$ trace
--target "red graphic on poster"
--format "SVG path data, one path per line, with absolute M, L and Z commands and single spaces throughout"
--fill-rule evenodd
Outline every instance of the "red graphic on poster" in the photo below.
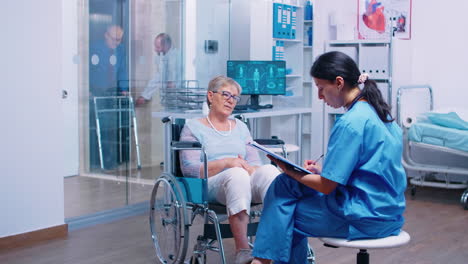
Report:
M 358 30 L 358 39 L 381 40 L 387 40 L 392 37 L 395 37 L 401 39 L 411 39 L 411 12 L 412 0 L 357 0 L 358 4 L 357 30 Z
M 383 12 L 384 11 L 384 7 L 381 2 L 377 2 L 376 0 L 371 0 L 370 3 L 366 1 L 366 10 L 362 17 L 363 21 L 367 27 L 381 33 L 385 32 L 385 25 L 386 21 L 385 16 Z

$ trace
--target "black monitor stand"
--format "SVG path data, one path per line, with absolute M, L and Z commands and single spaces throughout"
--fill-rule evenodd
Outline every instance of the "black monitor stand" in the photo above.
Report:
M 267 109 L 272 108 L 272 105 L 260 105 L 259 102 L 259 95 L 250 95 L 250 103 L 249 108 L 257 110 L 262 109 Z
M 250 95 L 250 103 L 249 108 L 254 109 L 260 109 L 259 100 L 259 95 Z

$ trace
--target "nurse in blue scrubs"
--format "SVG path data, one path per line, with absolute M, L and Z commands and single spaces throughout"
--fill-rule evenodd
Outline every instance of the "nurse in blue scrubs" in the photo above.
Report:
M 347 111 L 335 123 L 331 132 L 323 167 L 311 160 L 304 161 L 304 167 L 314 174 L 306 174 L 292 169 L 280 161 L 269 157 L 285 171 L 271 185 L 264 200 L 264 207 L 253 251 L 254 260 L 252 264 L 269 263 L 271 259 L 278 263 L 306 263 L 307 247 L 307 237 L 337 237 L 352 240 L 356 239 L 379 238 L 399 234 L 404 222 L 406 175 L 401 163 L 402 151 L 402 132 L 391 116 L 391 108 L 383 99 L 375 81 L 369 79 L 367 74 L 361 74 L 355 62 L 346 54 L 339 52 L 330 52 L 322 55 L 315 61 L 311 69 L 311 74 L 318 89 L 318 95 L 325 103 L 334 108 L 344 107 Z M 364 85 L 361 91 L 359 84 Z

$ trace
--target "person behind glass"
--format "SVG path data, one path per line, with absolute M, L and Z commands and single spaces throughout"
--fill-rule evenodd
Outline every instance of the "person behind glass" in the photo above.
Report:
M 140 96 L 136 99 L 136 105 L 139 106 L 147 103 L 152 97 L 155 91 L 159 88 L 174 88 L 178 80 L 178 69 L 179 62 L 178 55 L 176 49 L 172 48 L 172 40 L 170 36 L 166 33 L 159 33 L 155 38 L 153 43 L 156 56 L 154 61 L 155 65 L 155 71 L 153 77 L 153 79 L 149 81 L 146 87 Z
M 270 164 L 262 165 L 258 151 L 247 144 L 252 138 L 246 125 L 239 120 L 229 118 L 235 106 L 240 100 L 241 87 L 237 82 L 230 78 L 223 76 L 217 76 L 209 82 L 207 94 L 207 101 L 209 108 L 209 113 L 205 118 L 187 120 L 180 137 L 180 141 L 198 141 L 204 146 L 207 153 L 208 165 L 208 199 L 226 205 L 230 225 L 234 238 L 236 249 L 236 258 L 235 263 L 249 263 L 252 259 L 247 237 L 247 225 L 249 221 L 250 206 L 251 202 L 262 202 L 269 185 L 280 172 L 276 167 Z M 195 177 L 200 178 L 204 171 L 199 150 L 186 150 L 181 152 L 180 158 L 182 171 L 185 177 Z
M 104 34 L 104 38 L 97 41 L 93 41 L 90 45 L 90 57 L 91 61 L 90 66 L 90 88 L 91 96 L 108 96 L 125 95 L 128 91 L 128 72 L 126 50 L 124 46 L 121 43 L 124 36 L 124 30 L 118 25 L 109 25 Z
M 122 96 L 128 94 L 128 72 L 126 51 L 124 46 L 121 43 L 124 36 L 124 30 L 119 25 L 110 25 L 107 28 L 102 39 L 91 42 L 90 47 L 89 81 L 90 93 L 89 99 L 90 141 L 90 165 L 91 169 L 99 168 L 100 164 L 98 142 L 96 132 L 96 122 L 94 97 Z M 119 127 L 117 112 L 103 112 L 99 114 L 103 163 L 104 169 L 108 170 L 115 169 L 119 163 L 119 140 L 117 128 Z M 98 101 L 100 109 L 114 109 L 118 104 L 112 99 Z M 123 148 L 122 155 L 123 159 L 128 159 L 128 151 Z M 122 122 L 129 122 L 124 118 Z
M 346 54 L 339 52 L 330 52 L 321 55 L 314 63 L 310 72 L 318 89 L 318 97 L 331 107 L 336 108 L 344 107 L 347 111 L 335 122 L 331 132 L 323 167 L 312 160 L 305 160 L 304 167 L 312 174 L 306 174 L 292 169 L 280 161 L 270 157 L 284 172 L 274 180 L 267 193 L 253 251 L 254 259 L 253 264 L 268 263 L 272 260 L 276 263 L 306 263 L 307 251 L 307 237 L 330 237 L 345 238 L 349 240 L 371 238 L 379 238 L 398 234 L 404 223 L 403 213 L 406 205 L 404 194 L 406 187 L 406 175 L 401 163 L 402 153 L 402 132 L 392 118 L 390 106 L 384 101 L 375 81 L 368 79 L 368 75 L 361 74 L 355 62 Z M 363 89 L 359 89 L 359 84 L 363 84 Z M 281 241 L 281 243 L 271 243 L 271 241 Z

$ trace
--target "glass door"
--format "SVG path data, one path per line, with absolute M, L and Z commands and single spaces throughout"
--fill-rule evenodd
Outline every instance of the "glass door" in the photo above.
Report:
M 165 88 L 177 86 L 182 80 L 183 13 L 184 1 L 148 0 L 75 0 L 78 8 L 76 18 L 78 41 L 77 46 L 78 54 L 73 58 L 77 65 L 78 98 L 79 162 L 79 175 L 65 178 L 65 219 L 72 219 L 130 206 L 139 206 L 149 199 L 154 181 L 162 173 L 163 149 L 163 132 L 161 120 L 152 117 L 152 112 L 161 109 L 160 91 Z M 73 19 L 65 16 L 64 20 Z
M 129 59 L 128 55 L 129 47 L 128 27 L 129 7 L 127 0 L 89 0 L 89 54 L 90 58 L 89 69 L 89 136 L 89 172 L 112 174 L 126 166 L 130 159 L 129 128 L 129 108 L 132 102 L 126 98 L 129 93 Z
M 183 56 L 183 19 L 184 1 L 142 0 L 132 2 L 132 15 L 130 19 L 130 40 L 131 44 L 130 55 L 131 95 L 135 100 L 135 108 L 137 120 L 139 142 L 140 142 L 141 169 L 131 175 L 141 181 L 153 183 L 156 178 L 161 174 L 163 163 L 163 126 L 160 118 L 153 118 L 152 112 L 161 111 L 164 107 L 164 95 L 167 90 L 175 90 L 180 87 L 183 77 L 183 68 L 182 64 Z

